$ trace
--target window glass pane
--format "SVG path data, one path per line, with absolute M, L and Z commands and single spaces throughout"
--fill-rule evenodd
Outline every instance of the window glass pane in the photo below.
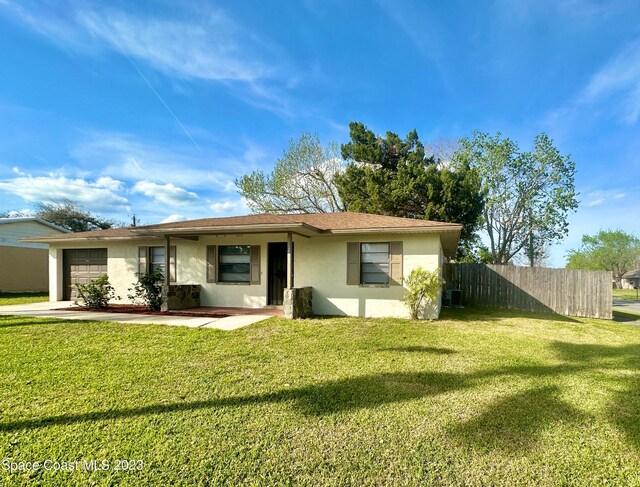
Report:
M 218 282 L 250 282 L 250 246 L 219 246 L 219 267 Z
M 362 272 L 362 284 L 388 284 L 388 274 L 384 273 L 366 273 Z
M 385 273 L 385 275 L 388 271 L 388 265 L 387 263 L 383 264 L 378 264 L 362 263 L 361 268 L 361 272 L 364 273 Z
M 388 274 L 389 266 L 389 243 L 363 243 L 361 246 L 361 267 L 361 284 L 388 284 L 389 280 Z
M 361 262 L 366 263 L 384 263 L 384 264 L 388 263 L 389 256 L 388 252 L 380 252 L 372 253 L 374 252 L 362 253 Z
M 363 243 L 362 246 L 362 251 L 363 253 L 370 252 L 383 252 L 388 253 L 389 249 L 389 244 L 387 243 Z
M 220 254 L 225 255 L 242 254 L 246 255 L 250 255 L 250 246 L 220 246 Z
M 152 264 L 164 264 L 165 262 L 165 248 L 163 247 L 152 247 L 151 250 L 151 260 Z

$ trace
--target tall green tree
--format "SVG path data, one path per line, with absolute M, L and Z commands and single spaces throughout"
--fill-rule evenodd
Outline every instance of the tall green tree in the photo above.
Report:
M 112 228 L 112 227 L 121 225 L 113 220 L 105 219 L 82 208 L 79 204 L 68 199 L 61 200 L 47 203 L 41 202 L 36 205 L 36 209 L 34 216 L 47 221 L 74 232 L 79 232 Z
M 262 171 L 254 171 L 241 177 L 235 181 L 238 191 L 247 201 L 248 205 L 253 212 L 280 213 L 310 213 L 343 211 L 344 207 L 337 190 L 334 179 L 342 170 L 343 162 L 340 156 L 338 145 L 331 142 L 324 148 L 315 133 L 302 133 L 299 139 L 290 141 L 289 148 L 276 163 L 272 173 L 266 174 Z
M 425 149 L 414 129 L 403 139 L 393 132 L 387 132 L 385 136 L 377 136 L 362 123 L 350 122 L 350 142 L 341 146 L 342 155 L 347 163 L 346 169 L 336 177 L 339 194 L 349 211 L 353 211 L 449 222 L 461 223 L 463 227 L 457 258 L 461 259 L 470 252 L 477 239 L 476 233 L 480 226 L 483 204 L 483 196 L 480 191 L 481 183 L 478 171 L 465 163 L 453 164 L 444 164 L 425 153 Z
M 621 230 L 602 230 L 593 236 L 583 235 L 581 248 L 569 250 L 568 254 L 567 269 L 600 270 L 611 271 L 617 287 L 622 287 L 622 277 L 625 273 L 640 267 L 640 239 L 634 235 Z
M 554 147 L 553 142 L 546 134 L 535 136 L 533 152 L 521 152 L 515 142 L 498 134 L 491 136 L 476 131 L 471 138 L 461 140 L 461 146 L 454 156 L 454 163 L 467 165 L 479 171 L 486 200 L 483 217 L 484 228 L 489 238 L 491 261 L 498 264 L 505 264 L 524 251 L 529 258 L 530 265 L 534 265 L 537 256 L 536 250 L 560 241 L 565 237 L 568 231 L 568 215 L 577 209 L 578 201 L 574 183 L 575 165 L 569 156 L 563 155 Z

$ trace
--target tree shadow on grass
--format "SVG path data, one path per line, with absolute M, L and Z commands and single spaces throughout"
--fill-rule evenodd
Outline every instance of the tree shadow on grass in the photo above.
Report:
M 486 369 L 466 374 L 431 372 L 406 372 L 384 373 L 348 378 L 295 388 L 288 388 L 269 393 L 152 405 L 139 407 L 62 415 L 0 423 L 0 431 L 11 431 L 40 428 L 55 425 L 69 425 L 85 422 L 106 421 L 160 414 L 267 404 L 286 403 L 305 415 L 322 416 L 378 407 L 471 388 L 481 391 L 493 380 L 504 380 L 510 376 L 521 376 L 532 379 L 543 378 L 550 379 L 580 372 L 614 372 L 610 379 L 618 385 L 610 398 L 609 420 L 626 435 L 630 445 L 640 450 L 640 344 L 613 346 L 557 342 L 551 345 L 563 362 L 551 365 L 526 364 Z M 458 441 L 480 448 L 521 451 L 535 443 L 546 429 L 560 423 L 579 424 L 587 416 L 563 400 L 559 386 L 533 388 L 498 398 L 481 411 L 477 417 L 452 428 L 451 432 Z
M 459 441 L 471 444 L 478 449 L 497 449 L 509 451 L 519 451 L 527 449 L 537 442 L 540 434 L 543 430 L 557 423 L 575 423 L 580 421 L 584 415 L 559 397 L 560 389 L 556 386 L 550 386 L 530 389 L 507 396 L 499 398 L 493 402 L 478 416 L 454 428 L 450 431 Z
M 255 404 L 289 402 L 305 415 L 321 416 L 366 408 L 373 408 L 389 403 L 402 402 L 443 393 L 468 387 L 463 377 L 457 374 L 441 373 L 400 373 L 379 374 L 350 378 L 297 388 L 288 388 L 272 393 L 198 401 L 151 405 L 142 407 L 53 416 L 39 419 L 31 419 L 0 423 L 0 431 L 6 432 L 24 429 L 31 429 L 57 425 L 66 425 L 91 421 L 111 420 L 149 415 L 198 410 L 246 406 Z
M 611 380 L 615 381 L 617 386 L 610 399 L 609 408 L 609 420 L 624 433 L 627 439 L 636 449 L 640 451 L 640 343 L 620 346 L 612 346 L 596 344 L 577 344 L 561 342 L 555 342 L 552 346 L 561 358 L 594 370 L 618 372 Z
M 440 320 L 469 322 L 478 321 L 501 321 L 507 319 L 513 319 L 520 318 L 572 323 L 580 323 L 580 321 L 571 317 L 554 313 L 545 313 L 533 312 L 511 309 L 503 309 L 484 307 L 467 307 L 463 308 L 442 308 L 440 316 Z

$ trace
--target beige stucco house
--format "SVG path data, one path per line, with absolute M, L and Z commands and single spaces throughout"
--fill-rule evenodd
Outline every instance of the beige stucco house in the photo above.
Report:
M 46 243 L 26 242 L 20 239 L 45 236 L 53 234 L 67 234 L 68 230 L 43 220 L 33 217 L 21 217 L 17 218 L 0 218 L 0 292 L 28 292 L 47 291 L 49 282 L 48 269 L 48 252 Z
M 622 289 L 637 289 L 640 285 L 640 269 L 636 269 L 625 273 L 622 277 Z
M 444 259 L 455 254 L 461 228 L 458 224 L 345 212 L 339 213 L 289 215 L 263 214 L 237 217 L 215 218 L 51 236 L 30 241 L 49 244 L 50 300 L 69 300 L 74 295 L 73 282 L 85 282 L 106 273 L 117 294 L 124 297 L 136 279 L 136 273 L 159 268 L 165 270 L 169 254 L 168 285 L 199 285 L 201 306 L 252 307 L 282 306 L 284 289 L 311 287 L 313 312 L 320 315 L 344 315 L 374 317 L 407 317 L 409 312 L 400 299 L 404 292 L 404 279 L 411 270 L 419 266 L 428 269 L 441 268 Z

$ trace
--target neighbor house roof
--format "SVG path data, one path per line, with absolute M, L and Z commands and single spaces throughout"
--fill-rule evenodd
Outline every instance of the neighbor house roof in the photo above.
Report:
M 640 269 L 635 269 L 637 270 L 633 270 L 626 273 L 621 277 L 624 279 L 640 279 Z
M 157 237 L 168 235 L 177 236 L 190 236 L 208 234 L 271 233 L 291 232 L 308 237 L 333 234 L 411 233 L 441 233 L 446 255 L 454 254 L 462 225 L 457 224 L 370 214 L 347 212 L 338 213 L 292 214 L 283 215 L 265 214 L 231 217 L 209 218 L 142 226 L 75 233 L 64 235 L 56 235 L 29 239 L 29 241 L 50 242 L 84 240 L 123 239 Z
M 69 233 L 70 231 L 64 228 L 42 219 L 35 217 L 9 217 L 7 218 L 0 218 L 0 224 L 7 224 L 29 222 L 33 222 L 41 224 L 63 233 Z

